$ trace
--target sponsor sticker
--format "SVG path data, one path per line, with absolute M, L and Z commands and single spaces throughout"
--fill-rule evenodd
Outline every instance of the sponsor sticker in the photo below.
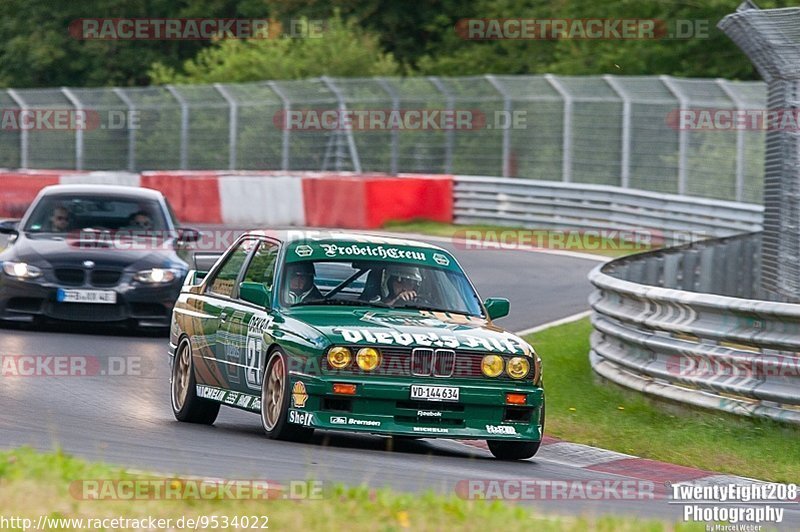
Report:
M 511 335 L 503 335 L 479 336 L 463 334 L 441 334 L 437 332 L 413 333 L 373 330 L 358 328 L 341 328 L 337 330 L 346 343 L 366 343 L 373 344 L 430 347 L 440 347 L 452 349 L 464 348 L 495 352 L 514 354 L 529 354 L 530 348 L 522 341 Z
M 411 429 L 415 432 L 428 433 L 448 433 L 450 429 L 438 427 L 414 427 Z
M 289 422 L 295 424 L 306 426 L 311 426 L 312 422 L 312 414 L 309 412 L 302 412 L 294 410 L 289 410 Z
M 434 255 L 433 253 L 433 260 L 438 264 L 443 266 L 447 266 L 451 263 L 448 257 L 444 255 L 439 253 L 435 253 Z
M 294 383 L 292 390 L 292 406 L 296 408 L 304 408 L 308 399 L 308 395 L 305 384 L 301 380 Z
M 331 424 L 347 425 L 347 418 L 343 416 L 331 416 L 330 421 Z
M 308 245 L 300 245 L 295 248 L 295 253 L 300 257 L 306 257 L 310 256 L 313 252 L 313 249 Z
M 418 411 L 417 412 L 417 417 L 434 417 L 439 418 L 443 415 L 441 411 L 420 410 Z
M 493 425 L 486 425 L 486 429 L 488 433 L 493 434 L 513 435 L 517 435 L 516 427 L 512 426 L 502 425 L 497 426 Z
M 344 416 L 331 416 L 330 421 L 331 424 L 342 425 L 363 426 L 380 427 L 382 422 L 373 420 L 366 420 L 351 418 Z
M 225 398 L 226 392 L 225 390 L 216 388 L 212 388 L 207 386 L 197 385 L 196 390 L 197 396 L 200 398 L 209 399 L 217 401 L 221 401 Z
M 352 244 L 344 246 L 333 244 L 320 244 L 324 251 L 327 257 L 368 258 L 381 258 L 414 260 L 424 262 L 428 259 L 425 252 L 417 250 L 407 250 L 380 245 Z

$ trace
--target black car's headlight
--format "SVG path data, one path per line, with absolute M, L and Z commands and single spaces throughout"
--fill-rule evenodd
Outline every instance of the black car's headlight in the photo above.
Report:
M 3 271 L 8 275 L 17 279 L 33 279 L 42 276 L 42 270 L 35 266 L 22 262 L 5 261 L 7 262 L 3 262 Z
M 177 276 L 177 272 L 173 269 L 153 268 L 147 270 L 143 270 L 136 273 L 133 278 L 136 281 L 148 284 L 165 284 L 174 281 Z

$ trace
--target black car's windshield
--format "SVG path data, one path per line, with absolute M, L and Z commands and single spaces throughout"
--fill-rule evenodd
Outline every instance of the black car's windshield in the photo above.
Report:
M 158 202 L 148 199 L 93 195 L 57 195 L 43 198 L 36 204 L 22 231 L 33 233 L 63 233 L 88 230 L 129 231 L 163 231 L 167 228 L 165 218 Z
M 416 309 L 449 312 L 478 316 L 482 314 L 479 299 L 461 270 L 411 264 L 386 262 L 356 263 L 349 261 L 316 261 L 306 260 L 290 262 L 285 265 L 281 290 L 281 301 L 284 306 L 335 305 L 350 305 Z

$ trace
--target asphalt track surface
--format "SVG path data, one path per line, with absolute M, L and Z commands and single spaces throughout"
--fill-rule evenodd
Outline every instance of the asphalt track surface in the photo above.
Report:
M 98 359 L 102 368 L 111 357 L 138 357 L 141 367 L 137 375 L 77 377 L 3 377 L 0 392 L 0 448 L 28 445 L 44 450 L 59 448 L 74 455 L 133 468 L 183 475 L 285 481 L 309 479 L 410 491 L 432 490 L 452 494 L 459 481 L 472 479 L 613 481 L 625 478 L 579 468 L 567 462 L 538 457 L 522 462 L 495 461 L 487 451 L 446 440 L 396 441 L 390 438 L 334 432 L 316 433 L 310 444 L 283 443 L 265 438 L 257 415 L 224 407 L 212 428 L 175 422 L 170 408 L 167 338 L 95 327 L 65 326 L 39 331 L 0 328 L 1 355 L 89 355 Z M 587 297 L 592 289 L 585 276 L 598 262 L 579 258 L 523 251 L 470 251 L 436 242 L 452 250 L 473 281 L 482 297 L 509 297 L 512 314 L 501 323 L 513 331 L 553 321 L 588 309 Z M 665 500 L 555 500 L 531 503 L 544 511 L 560 514 L 630 514 L 650 518 L 680 519 L 681 508 Z M 783 525 L 800 526 L 799 512 L 787 512 Z

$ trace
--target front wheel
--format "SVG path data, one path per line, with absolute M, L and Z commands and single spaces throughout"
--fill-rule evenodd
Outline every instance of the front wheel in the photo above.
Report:
M 313 433 L 313 429 L 289 423 L 290 382 L 287 370 L 287 361 L 285 353 L 278 347 L 272 353 L 268 360 L 262 384 L 261 403 L 261 417 L 262 425 L 268 437 L 272 439 L 296 441 L 308 441 Z M 300 414 L 304 418 L 311 415 L 307 411 Z
M 537 442 L 521 442 L 493 440 L 487 440 L 488 448 L 495 458 L 502 460 L 523 460 L 533 457 L 538 451 L 541 445 L 541 440 Z M 545 405 L 543 401 L 540 422 L 542 436 L 544 431 L 545 415 Z
M 178 421 L 210 425 L 214 423 L 218 414 L 220 406 L 218 402 L 200 398 L 196 396 L 196 382 L 192 365 L 192 358 L 191 345 L 188 338 L 183 338 L 180 342 L 173 361 L 173 367 L 171 383 L 171 400 L 174 416 Z

